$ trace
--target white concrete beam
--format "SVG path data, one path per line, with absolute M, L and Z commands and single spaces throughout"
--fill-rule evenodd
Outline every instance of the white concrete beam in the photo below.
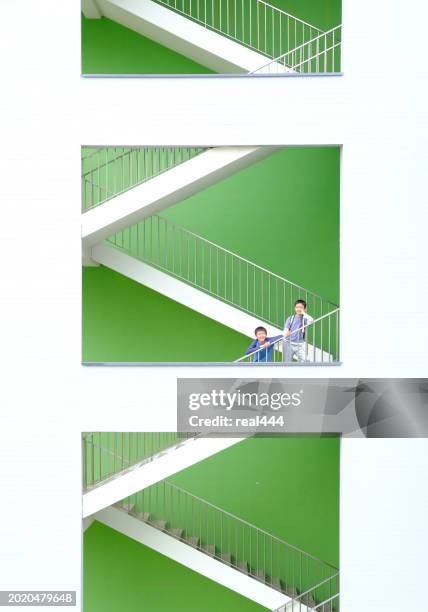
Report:
M 276 147 L 215 147 L 206 151 L 187 161 L 182 163 L 104 203 L 82 214 L 82 238 L 84 247 L 95 245 L 116 232 L 131 226 L 146 217 L 158 213 L 167 208 L 214 184 L 264 158 L 276 151 Z
M 84 16 L 89 19 L 101 19 L 102 15 L 97 4 L 96 0 L 81 0 L 81 9 Z
M 269 58 L 203 26 L 177 13 L 150 0 L 97 0 L 98 6 L 103 15 L 138 33 L 143 35 L 170 49 L 187 57 L 200 64 L 205 66 L 218 73 L 246 73 L 254 71 L 266 64 Z
M 88 517 L 105 508 L 149 486 L 166 478 L 242 441 L 242 438 L 201 438 L 190 439 L 177 447 L 162 452 L 150 462 L 137 465 L 124 472 L 122 472 L 91 490 L 83 494 L 83 518 Z
M 96 520 L 169 558 L 223 586 L 249 599 L 270 610 L 275 610 L 292 600 L 289 597 L 235 569 L 213 558 L 161 531 L 129 515 L 124 511 L 117 508 L 108 508 L 97 514 Z M 301 611 L 305 611 L 306 607 L 302 606 Z
M 82 527 L 84 533 L 90 526 L 91 526 L 95 519 L 94 516 L 89 516 L 82 519 Z

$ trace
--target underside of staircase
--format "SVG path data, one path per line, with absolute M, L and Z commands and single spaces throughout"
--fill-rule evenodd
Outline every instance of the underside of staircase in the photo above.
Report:
M 108 242 L 104 242 L 93 247 L 89 253 L 92 260 L 109 268 L 128 278 L 145 286 L 176 302 L 181 304 L 237 332 L 247 336 L 260 324 L 260 317 L 252 315 L 229 303 L 195 287 L 130 255 Z M 309 344 L 308 351 L 311 361 L 327 363 L 332 362 L 332 356 L 327 350 L 322 350 L 316 346 Z M 271 335 L 278 335 L 282 334 L 282 328 L 269 324 L 269 331 Z M 282 351 L 282 345 L 277 349 Z
M 83 519 L 91 517 L 97 512 L 136 492 L 152 485 L 176 473 L 210 457 L 240 442 L 243 438 L 216 438 L 198 437 L 189 439 L 177 445 L 167 448 L 152 456 L 148 460 L 140 461 L 108 477 L 104 477 L 96 486 L 92 486 L 85 491 L 83 497 Z M 104 453 L 112 450 L 99 448 L 95 452 Z
M 91 204 L 91 198 L 98 204 L 85 210 L 82 216 L 82 238 L 85 249 L 95 245 L 113 234 L 138 222 L 147 217 L 160 212 L 247 167 L 267 157 L 279 149 L 276 147 L 221 147 L 209 148 L 183 162 L 179 163 L 143 182 L 138 182 L 138 177 L 134 177 L 134 183 L 126 183 L 127 173 L 136 173 L 133 167 L 124 169 L 121 165 L 127 162 L 130 166 L 138 164 L 138 149 L 125 153 L 114 160 L 107 163 L 103 160 L 84 176 L 83 181 L 89 184 L 89 194 L 88 199 Z M 106 180 L 106 172 L 110 175 L 107 180 L 115 182 L 116 188 L 108 199 L 98 182 Z M 99 205 L 97 199 L 97 193 L 91 196 L 94 190 L 101 192 Z M 124 188 L 119 192 L 117 185 L 124 183 Z
M 84 15 L 89 18 L 98 18 L 104 16 L 202 65 L 218 73 L 249 73 L 255 71 L 265 64 L 269 57 L 230 38 L 211 30 L 179 13 L 151 0 L 84 0 L 82 6 Z M 279 65 L 278 70 L 284 69 Z
M 95 519 L 107 526 L 166 556 L 171 559 L 208 578 L 271 610 L 275 610 L 291 601 L 290 597 L 264 583 L 261 576 L 259 581 L 249 576 L 245 570 L 239 571 L 229 565 L 227 558 L 222 561 L 215 557 L 215 551 L 210 547 L 206 547 L 196 538 L 187 541 L 183 539 L 180 530 L 169 530 L 165 521 L 157 520 L 149 515 L 139 516 L 133 516 L 132 511 L 117 506 L 108 508 L 96 514 Z M 301 612 L 307 612 L 303 607 Z

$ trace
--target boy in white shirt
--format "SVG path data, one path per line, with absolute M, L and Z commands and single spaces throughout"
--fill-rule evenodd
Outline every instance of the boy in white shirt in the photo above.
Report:
M 285 339 L 283 347 L 285 361 L 293 361 L 294 358 L 299 362 L 305 362 L 305 346 L 306 326 L 310 325 L 314 320 L 306 311 L 307 304 L 304 300 L 300 299 L 294 303 L 295 310 L 295 314 L 288 317 L 284 326 L 284 335 Z

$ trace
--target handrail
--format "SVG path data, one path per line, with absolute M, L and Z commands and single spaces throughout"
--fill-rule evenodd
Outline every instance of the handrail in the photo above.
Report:
M 322 612 L 333 612 L 334 608 L 332 602 L 337 599 L 339 599 L 340 593 L 338 592 L 328 596 L 327 598 L 320 602 L 316 602 L 312 597 L 323 585 L 328 585 L 331 591 L 332 585 L 338 587 L 339 576 L 340 574 L 339 572 L 329 577 L 310 588 L 305 593 L 301 593 L 272 612 L 301 612 L 302 608 L 308 611 L 321 610 L 322 608 Z M 327 604 L 330 604 L 328 611 L 326 608 Z
M 275 277 L 279 280 L 284 281 L 291 285 L 301 292 L 308 292 L 315 297 L 322 299 L 332 305 L 337 307 L 338 306 L 329 300 L 325 300 L 321 295 L 313 291 L 309 291 L 300 285 L 276 273 L 271 271 L 264 267 L 254 263 L 252 261 L 229 250 L 224 247 L 220 246 L 206 238 L 199 235 L 189 230 L 184 228 L 173 222 L 168 220 L 168 224 L 185 233 L 194 237 L 195 238 L 222 250 L 223 251 L 244 262 L 254 266 L 261 271 L 269 274 L 273 277 Z M 159 216 L 160 219 L 166 219 L 163 217 Z M 153 215 L 155 218 L 157 215 Z
M 313 610 L 317 610 L 322 607 L 323 607 L 328 603 L 329 603 L 334 600 L 339 598 L 340 593 L 337 593 L 326 600 L 316 605 L 313 609 Z
M 271 60 L 262 66 L 254 72 L 261 70 L 271 64 L 275 62 L 279 62 L 286 56 L 296 52 L 300 50 L 306 46 L 328 35 L 335 30 L 341 27 L 341 25 L 333 27 L 329 30 L 318 35 L 312 39 L 303 43 L 291 50 L 287 51 Z M 342 41 L 338 41 L 339 43 Z
M 84 213 L 125 192 L 189 160 L 207 150 L 207 147 L 161 147 L 103 147 L 89 157 L 82 158 L 82 212 Z M 85 166 L 86 160 L 90 159 L 93 165 L 93 157 L 96 165 L 86 170 Z M 116 149 L 120 149 L 118 155 Z
M 207 500 L 196 495 L 183 488 L 176 485 L 168 481 L 165 481 L 170 487 L 187 495 L 215 509 L 232 518 L 241 522 L 250 527 L 255 529 L 269 537 L 275 539 L 278 543 L 284 544 L 298 552 L 304 554 L 309 557 L 328 566 L 333 569 L 338 573 L 337 568 L 333 565 L 322 560 L 321 559 L 278 537 L 236 515 L 212 503 Z
M 82 456 L 83 488 L 86 490 L 100 485 L 135 466 L 143 464 L 153 460 L 158 454 L 179 444 L 184 441 L 198 437 L 196 433 L 156 432 L 87 432 L 82 435 Z
M 276 327 L 282 326 L 287 314 L 292 313 L 296 299 L 305 299 L 308 305 L 308 310 L 315 317 L 337 308 L 336 304 L 265 268 L 207 239 L 179 226 L 163 217 L 154 215 L 109 237 L 106 241 L 116 248 L 224 302 Z
M 82 147 L 83 149 L 88 148 L 86 149 L 91 149 L 91 153 L 90 153 L 87 155 L 82 155 L 82 161 L 89 159 L 93 157 L 98 153 L 104 149 L 104 147 Z
M 166 7 L 196 22 L 207 29 L 216 32 L 264 55 L 271 58 L 295 47 L 301 42 L 309 38 L 313 38 L 314 34 L 321 34 L 323 30 L 263 0 L 155 0 L 156 3 Z
M 259 3 L 262 4 L 266 5 L 268 8 L 277 10 L 283 14 L 294 19 L 295 20 L 307 26 L 317 30 L 320 32 L 323 32 L 323 30 L 314 25 L 307 22 L 285 11 L 284 10 L 269 3 L 264 0 L 259 0 Z
M 325 599 L 331 595 L 331 585 L 338 573 L 338 569 L 332 565 L 235 515 L 180 487 L 164 480 L 131 495 L 116 504 L 119 509 L 165 533 L 275 589 L 286 594 L 295 599 L 308 590 L 313 591 L 317 588 L 316 594 L 318 599 Z
M 273 611 L 274 612 L 301 612 L 303 605 L 306 611 L 311 612 L 322 609 L 322 612 L 333 612 L 333 607 L 331 603 L 332 602 L 340 597 L 340 593 L 339 592 L 321 602 L 314 605 L 309 605 L 301 601 L 301 596 L 294 598 Z M 325 606 L 330 603 L 329 611 L 325 610 Z M 327 579 L 328 582 L 331 579 Z M 317 588 L 318 584 L 314 589 Z M 298 606 L 298 609 L 295 607 Z
M 329 58 L 325 55 L 337 47 L 341 45 L 341 39 L 335 41 L 335 31 L 341 31 L 341 24 L 327 31 L 322 33 L 311 39 L 300 44 L 296 47 L 281 54 L 250 73 L 250 74 L 263 73 L 271 66 L 277 69 L 279 73 L 279 66 L 283 66 L 296 71 L 301 65 L 306 64 L 317 58 L 324 56 L 324 62 L 322 67 L 318 66 L 314 73 L 323 72 L 327 72 Z M 312 49 L 315 43 L 317 43 L 317 51 L 309 57 L 302 59 L 302 53 L 306 49 Z M 332 63 L 332 72 L 336 72 L 335 67 L 334 57 L 330 56 Z M 287 61 L 289 57 L 294 58 L 299 57 L 300 62 Z M 323 40 L 325 41 L 325 47 L 321 50 L 318 43 Z M 332 46 L 327 48 L 328 37 L 332 37 Z
M 266 351 L 266 362 L 267 360 L 267 352 L 271 347 L 275 353 L 275 351 L 279 350 L 279 345 L 287 341 L 292 342 L 290 338 L 296 334 L 298 334 L 308 328 L 314 329 L 314 326 L 319 322 L 340 312 L 340 308 L 339 307 L 317 318 L 295 330 L 292 331 L 288 336 L 282 335 L 282 337 L 269 344 L 267 348 L 261 347 L 241 357 L 234 362 L 239 363 L 249 359 L 253 362 L 263 363 L 263 360 L 259 361 L 253 357 L 259 355 L 262 351 Z M 323 346 L 317 347 L 314 342 L 314 349 L 318 348 L 323 353 L 325 352 Z
M 106 155 L 106 159 L 99 163 L 99 168 L 104 169 L 108 165 L 115 161 L 122 159 L 127 156 L 131 153 L 141 150 L 141 147 L 104 147 L 96 149 L 98 150 L 89 156 L 82 157 L 82 162 L 92 158 L 92 157 L 105 151 Z M 109 150 L 115 150 L 118 148 L 123 149 L 120 153 L 110 158 L 107 157 Z M 92 174 L 95 169 L 89 169 L 91 170 L 82 171 L 82 178 Z M 98 166 L 97 164 L 96 170 L 98 170 Z
M 310 588 L 304 592 L 298 595 L 298 599 L 301 599 L 311 593 L 314 589 L 326 584 L 331 580 L 335 578 L 339 577 L 340 573 L 338 570 L 337 573 L 323 580 L 319 583 L 318 583 L 313 587 Z
M 333 44 L 333 45 L 322 51 L 320 51 L 306 59 L 302 60 L 297 64 L 294 65 L 294 69 L 298 69 L 301 66 L 321 56 L 327 52 L 334 50 L 336 48 L 342 44 L 338 42 Z

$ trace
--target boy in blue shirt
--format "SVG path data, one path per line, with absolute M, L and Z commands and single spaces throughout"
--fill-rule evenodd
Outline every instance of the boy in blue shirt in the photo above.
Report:
M 263 363 L 272 362 L 273 351 L 274 349 L 273 343 L 277 340 L 282 339 L 284 335 L 280 335 L 272 337 L 267 337 L 267 331 L 265 328 L 260 326 L 255 329 L 255 339 L 248 348 L 245 354 L 248 355 L 255 352 L 253 359 L 254 363 Z

